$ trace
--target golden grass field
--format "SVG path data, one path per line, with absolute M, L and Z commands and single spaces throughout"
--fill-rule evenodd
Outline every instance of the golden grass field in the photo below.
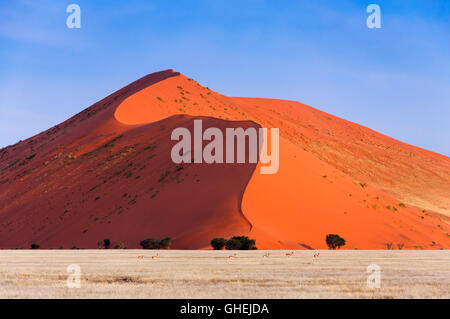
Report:
M 157 259 L 151 259 L 158 252 L 147 250 L 2 250 L 0 254 L 0 298 L 450 298 L 450 253 L 445 251 L 296 251 L 292 257 L 286 257 L 286 251 L 270 251 L 269 259 L 261 256 L 268 251 L 197 251 L 161 250 Z M 381 287 L 373 289 L 367 288 L 367 267 L 372 263 L 381 267 Z M 81 288 L 68 288 L 66 283 L 69 275 L 66 271 L 68 264 L 78 264 L 81 268 Z M 236 259 L 227 258 L 232 253 L 237 253 Z M 320 252 L 319 258 L 312 256 Z

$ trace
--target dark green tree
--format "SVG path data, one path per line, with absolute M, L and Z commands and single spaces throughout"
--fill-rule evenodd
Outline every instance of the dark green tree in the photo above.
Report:
M 240 240 L 234 237 L 226 241 L 226 245 L 225 246 L 227 250 L 239 250 L 242 246 L 242 244 Z
M 161 239 L 157 239 L 149 238 L 144 240 L 140 242 L 140 245 L 145 249 L 169 249 L 172 243 L 172 241 L 170 237 L 166 237 L 168 238 Z
M 151 238 L 148 238 L 140 242 L 140 245 L 145 249 L 159 249 L 159 241 L 155 239 Z
M 335 234 L 328 234 L 326 237 L 326 243 L 329 248 L 330 249 L 335 250 L 335 249 L 345 245 L 345 239 L 341 238 L 339 235 Z
M 224 238 L 215 238 L 211 240 L 211 243 L 210 243 L 214 250 L 221 250 L 225 247 L 227 240 Z
M 226 242 L 225 246 L 227 250 L 253 250 L 257 249 L 255 246 L 256 241 L 254 239 L 250 239 L 246 236 L 234 236 Z
M 241 243 L 241 247 L 238 249 L 243 250 L 252 250 L 256 248 L 255 245 L 256 241 L 254 239 L 250 239 L 246 236 L 236 236 L 232 238 L 234 238 L 240 241 Z

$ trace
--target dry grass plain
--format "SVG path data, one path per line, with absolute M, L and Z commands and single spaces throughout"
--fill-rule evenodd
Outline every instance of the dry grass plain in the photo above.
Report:
M 229 259 L 230 251 L 191 251 L 169 250 L 159 251 L 159 259 L 150 258 L 157 252 L 146 250 L 2 250 L 0 254 L 0 298 L 450 298 L 450 253 L 445 251 L 296 251 L 292 257 L 286 257 L 286 251 L 270 251 L 270 258 L 261 258 L 266 251 L 237 251 L 236 259 Z M 81 288 L 68 289 L 66 282 L 69 275 L 66 271 L 68 264 L 78 264 L 81 268 Z M 381 269 L 381 287 L 377 289 L 368 289 L 366 282 L 369 275 L 366 271 L 369 264 L 378 264 Z M 317 259 L 312 256 L 317 252 L 321 253 Z

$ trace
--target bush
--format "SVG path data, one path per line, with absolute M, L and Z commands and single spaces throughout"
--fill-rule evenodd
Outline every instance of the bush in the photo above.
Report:
M 160 241 L 160 249 L 169 249 L 172 243 L 172 241 L 170 237 L 166 237 L 168 238 L 165 238 L 161 240 Z
M 121 242 L 117 243 L 114 247 L 114 249 L 124 249 L 126 248 L 124 244 Z
M 257 249 L 255 246 L 255 240 L 253 239 L 249 239 L 248 237 L 244 236 L 234 236 L 226 242 L 225 246 L 227 250 L 253 250 Z
M 159 244 L 158 246 L 159 241 L 156 241 L 158 240 L 152 238 L 148 238 L 140 242 L 140 246 L 141 246 L 145 249 L 159 249 Z
M 397 208 L 393 206 L 388 205 L 387 207 L 386 205 L 386 209 L 393 211 L 397 211 Z
M 140 245 L 145 249 L 169 249 L 172 243 L 171 238 L 169 237 L 162 239 L 157 239 L 149 238 L 144 240 L 140 242 Z
M 32 243 L 31 245 L 31 249 L 39 249 L 40 247 L 40 245 L 35 243 Z
M 97 244 L 99 249 L 107 249 L 109 248 L 111 243 L 110 239 L 106 239 L 99 241 Z
M 227 240 L 224 238 L 215 238 L 211 240 L 211 243 L 210 243 L 214 250 L 221 250 L 225 247 Z
M 328 234 L 326 237 L 326 242 L 329 248 L 335 250 L 335 249 L 345 245 L 345 240 L 338 235 L 336 234 Z

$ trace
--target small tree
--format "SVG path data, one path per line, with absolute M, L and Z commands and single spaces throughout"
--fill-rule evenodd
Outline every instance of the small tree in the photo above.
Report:
M 104 239 L 103 242 L 104 240 L 104 245 L 105 249 L 108 249 L 110 247 L 111 243 L 110 239 Z
M 210 243 L 214 250 L 221 250 L 225 247 L 227 240 L 224 238 L 215 238 L 211 240 L 211 243 Z
M 31 245 L 31 249 L 39 249 L 40 247 L 40 245 L 35 243 L 32 243 Z
M 328 234 L 326 237 L 326 244 L 328 245 L 329 249 L 335 250 L 335 249 L 345 245 L 345 240 L 338 235 L 336 234 Z

